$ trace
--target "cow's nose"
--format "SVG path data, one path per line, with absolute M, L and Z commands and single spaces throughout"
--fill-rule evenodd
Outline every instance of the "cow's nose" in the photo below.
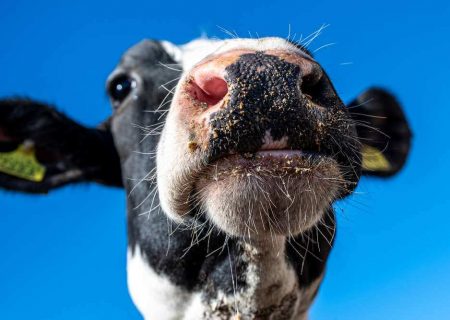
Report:
M 181 113 L 188 119 L 192 130 L 191 136 L 209 143 L 211 156 L 215 157 L 232 152 L 245 153 L 252 153 L 264 148 L 270 134 L 270 141 L 288 141 L 288 147 L 301 147 L 305 149 L 311 149 L 307 143 L 311 144 L 318 140 L 310 137 L 315 130 L 316 122 L 315 105 L 328 96 L 323 93 L 332 92 L 332 87 L 323 85 L 324 78 L 322 68 L 310 58 L 297 53 L 282 51 L 266 52 L 250 51 L 234 51 L 209 58 L 195 67 L 184 82 L 180 97 L 180 105 L 186 111 Z M 309 138 L 302 139 L 302 146 L 297 146 L 300 136 Z
M 228 101 L 231 107 L 250 108 L 256 104 L 260 107 L 278 104 L 278 107 L 282 107 L 281 102 L 288 106 L 287 101 L 291 101 L 304 91 L 308 95 L 307 89 L 315 84 L 321 76 L 322 72 L 318 65 L 311 60 L 299 54 L 279 51 L 271 53 L 238 51 L 232 51 L 210 58 L 193 69 L 188 79 L 186 91 L 194 101 L 198 102 L 206 116 L 215 112 Z

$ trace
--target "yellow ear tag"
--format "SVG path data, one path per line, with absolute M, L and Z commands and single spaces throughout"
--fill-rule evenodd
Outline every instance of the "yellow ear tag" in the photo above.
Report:
M 15 150 L 10 152 L 0 153 L 0 172 L 13 176 L 27 180 L 35 182 L 40 182 L 44 179 L 45 173 L 45 167 L 38 162 L 36 158 L 34 149 L 33 147 L 22 144 Z
M 364 170 L 371 171 L 388 171 L 392 168 L 390 164 L 386 158 L 382 153 L 382 152 L 375 148 L 367 145 L 363 145 L 362 150 L 362 166 Z

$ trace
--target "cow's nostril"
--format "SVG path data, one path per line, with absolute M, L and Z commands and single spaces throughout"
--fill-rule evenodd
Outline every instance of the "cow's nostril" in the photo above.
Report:
M 319 76 L 311 77 L 307 77 L 302 79 L 301 88 L 301 93 L 317 105 L 322 106 L 330 106 L 330 99 L 333 100 L 336 94 L 333 87 L 328 78 L 323 76 L 323 72 L 319 72 Z
M 209 106 L 215 105 L 223 99 L 226 95 L 228 91 L 228 87 L 226 81 L 219 77 L 215 76 L 205 77 L 201 77 L 192 81 L 190 84 L 190 93 L 193 97 L 195 99 L 202 103 L 205 103 Z

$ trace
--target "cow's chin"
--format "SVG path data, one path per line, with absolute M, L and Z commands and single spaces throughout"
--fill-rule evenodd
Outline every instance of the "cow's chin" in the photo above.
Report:
M 214 225 L 231 235 L 255 238 L 268 238 L 275 235 L 294 236 L 314 226 L 321 218 L 325 211 L 335 199 L 342 184 L 342 178 L 337 162 L 327 157 L 309 155 L 293 152 L 272 152 L 266 151 L 246 158 L 239 155 L 232 156 L 221 159 L 209 166 L 196 183 L 196 191 L 201 205 L 202 211 Z

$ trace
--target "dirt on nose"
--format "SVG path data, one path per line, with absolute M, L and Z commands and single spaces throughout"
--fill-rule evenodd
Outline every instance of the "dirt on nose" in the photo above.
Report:
M 309 60 L 296 60 L 278 53 L 256 52 L 247 52 L 241 54 L 220 71 L 220 79 L 227 83 L 227 92 L 216 105 L 203 107 L 188 89 L 194 81 L 206 93 L 203 83 L 193 76 L 187 77 L 184 88 L 179 96 L 177 114 L 188 135 L 186 147 L 190 155 L 199 155 L 203 163 L 209 164 L 233 154 L 238 154 L 251 159 L 259 151 L 264 149 L 266 137 L 270 136 L 270 141 L 283 141 L 283 149 L 299 150 L 307 154 L 318 154 L 332 158 L 342 166 L 345 180 L 349 182 L 348 190 L 352 189 L 359 177 L 359 148 L 354 125 L 343 103 L 338 96 L 330 80 L 318 64 Z M 199 65 L 209 71 L 208 63 Z M 217 73 L 211 72 L 214 77 Z
M 297 65 L 286 61 L 276 56 L 265 54 L 261 52 L 256 52 L 242 55 L 237 61 L 226 68 L 226 77 L 230 90 L 230 96 L 226 108 L 212 114 L 210 118 L 210 125 L 212 132 L 210 143 L 212 158 L 229 152 L 250 153 L 258 151 L 262 147 L 264 136 L 268 130 L 275 141 L 287 136 L 290 141 L 295 141 L 294 135 L 316 132 L 317 124 L 307 109 L 312 106 L 300 91 L 302 80 L 302 69 Z M 312 139 L 304 139 L 309 142 Z

